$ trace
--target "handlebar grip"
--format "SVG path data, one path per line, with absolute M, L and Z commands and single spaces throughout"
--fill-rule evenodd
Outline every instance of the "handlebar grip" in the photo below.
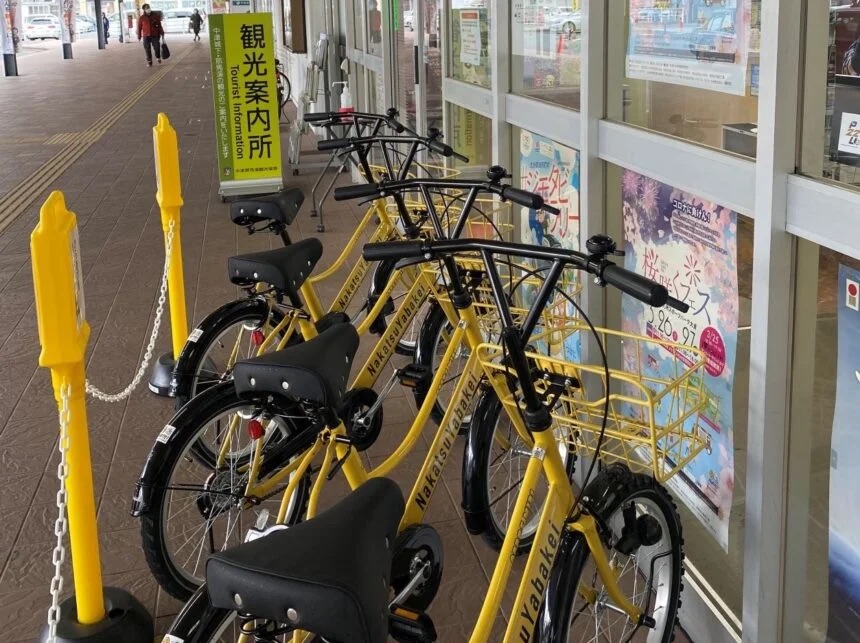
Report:
M 303 118 L 304 122 L 309 123 L 321 122 L 322 121 L 329 120 L 335 117 L 337 115 L 335 113 L 327 112 L 322 112 L 320 113 L 310 113 L 304 114 Z
M 611 263 L 604 267 L 601 276 L 605 282 L 616 287 L 623 292 L 651 306 L 660 307 L 666 304 L 669 298 L 668 293 L 665 287 L 643 276 Z
M 689 311 L 690 306 L 686 303 L 673 297 L 669 296 L 667 299 L 666 305 L 667 305 L 683 313 L 685 313 Z
M 389 117 L 387 120 L 388 125 L 392 129 L 397 133 L 401 133 L 405 131 L 405 126 L 401 123 L 394 117 Z
M 544 201 L 541 196 L 528 191 L 510 186 L 503 186 L 500 194 L 504 198 L 525 207 L 532 209 L 542 209 L 544 205 Z
M 364 244 L 362 253 L 365 260 L 370 261 L 394 260 L 418 258 L 423 258 L 427 249 L 425 246 L 425 242 L 421 240 L 413 241 L 393 241 Z
M 319 151 L 328 151 L 346 148 L 352 144 L 350 139 L 343 138 L 343 139 L 322 140 L 318 142 L 317 147 Z
M 427 144 L 429 149 L 445 157 L 449 157 L 455 154 L 454 153 L 453 149 L 448 145 L 436 140 L 428 139 Z
M 453 151 L 452 156 L 458 160 L 464 163 L 468 163 L 470 162 L 470 158 L 466 156 L 455 151 Z
M 376 183 L 371 183 L 367 184 L 359 184 L 335 188 L 333 195 L 335 201 L 339 201 L 373 197 L 377 196 L 380 188 Z

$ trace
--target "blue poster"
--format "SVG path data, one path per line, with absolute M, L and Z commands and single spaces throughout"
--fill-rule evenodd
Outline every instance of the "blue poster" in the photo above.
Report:
M 837 322 L 838 341 L 837 362 L 836 397 L 832 432 L 829 501 L 829 610 L 827 640 L 840 643 L 860 641 L 860 429 L 856 420 L 860 415 L 860 317 L 860 271 L 840 264 L 838 279 L 837 302 L 838 307 Z
M 699 348 L 705 355 L 704 383 L 708 404 L 696 420 L 698 425 L 687 430 L 697 430 L 708 445 L 667 484 L 715 537 L 724 549 L 728 549 L 728 530 L 734 479 L 732 394 L 738 330 L 737 214 L 729 209 L 630 171 L 625 171 L 622 179 L 625 267 L 665 285 L 670 295 L 689 304 L 690 310 L 686 314 L 667 307 L 655 309 L 629 296 L 622 297 L 622 326 L 624 331 Z M 658 344 L 650 344 L 648 350 L 625 352 L 627 370 L 646 374 L 651 372 L 659 377 L 671 373 L 676 359 L 684 361 L 684 356 Z
M 579 206 L 579 152 L 545 137 L 523 130 L 520 137 L 520 184 L 521 188 L 541 195 L 546 203 L 561 210 L 560 215 L 553 215 L 540 211 L 524 208 L 521 215 L 520 236 L 522 242 L 541 246 L 580 249 L 579 232 L 580 227 Z M 549 334 L 549 344 L 536 342 L 540 352 L 571 360 L 580 359 L 580 335 L 559 332 Z M 575 309 L 563 295 L 555 295 L 550 303 L 551 313 L 559 319 L 576 317 Z M 527 306 L 531 303 L 537 289 L 526 285 L 523 289 Z M 563 278 L 573 281 L 578 277 L 573 270 Z

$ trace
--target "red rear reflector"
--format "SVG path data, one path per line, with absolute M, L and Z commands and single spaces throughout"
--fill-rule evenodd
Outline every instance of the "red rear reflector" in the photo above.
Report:
M 265 434 L 264 428 L 261 422 L 257 419 L 253 419 L 248 422 L 248 433 L 251 439 L 254 440 L 260 439 Z
M 265 339 L 264 333 L 261 330 L 257 329 L 252 332 L 252 341 L 255 346 L 261 346 Z

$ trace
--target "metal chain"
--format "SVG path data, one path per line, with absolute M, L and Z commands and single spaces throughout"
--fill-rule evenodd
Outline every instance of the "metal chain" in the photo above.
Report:
M 166 300 L 166 295 L 168 284 L 168 275 L 174 235 L 175 221 L 170 221 L 166 243 L 166 252 L 157 308 L 150 338 L 140 366 L 131 383 L 119 393 L 113 394 L 106 393 L 95 387 L 87 379 L 86 386 L 86 392 L 99 400 L 112 403 L 124 400 L 136 389 L 143 377 L 151 360 L 160 328 Z
M 59 409 L 60 431 L 58 447 L 60 455 L 60 461 L 57 471 L 57 476 L 59 480 L 59 490 L 56 497 L 58 515 L 55 523 L 54 532 L 57 539 L 52 555 L 55 572 L 50 585 L 50 591 L 52 598 L 51 606 L 48 611 L 48 618 L 49 632 L 48 643 L 53 643 L 56 639 L 56 631 L 60 616 L 59 598 L 63 587 L 62 565 L 66 557 L 64 538 L 68 530 L 67 511 L 67 482 L 68 474 L 67 455 L 69 450 L 70 442 L 68 431 L 70 416 L 69 400 L 71 391 L 70 385 L 66 382 L 61 390 L 60 411 Z

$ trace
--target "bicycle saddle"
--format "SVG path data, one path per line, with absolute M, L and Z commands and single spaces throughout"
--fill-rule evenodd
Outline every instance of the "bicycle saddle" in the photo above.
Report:
M 375 478 L 368 481 L 340 502 L 314 519 L 270 534 L 259 539 L 210 556 L 205 567 L 209 598 L 213 606 L 283 623 L 311 632 L 328 640 L 370 643 L 383 643 L 387 640 L 389 583 L 394 542 L 405 505 L 400 487 L 388 478 Z
M 321 242 L 316 238 L 308 238 L 292 244 L 283 248 L 235 256 L 228 259 L 228 275 L 232 283 L 247 287 L 261 282 L 269 284 L 278 290 L 285 293 L 295 302 L 299 301 L 299 289 L 311 274 L 323 251 Z
M 266 394 L 308 400 L 330 409 L 337 409 L 346 390 L 351 366 L 359 345 L 359 337 L 354 325 L 340 322 L 328 328 L 312 339 L 281 350 L 237 362 L 233 371 L 233 381 L 237 394 L 241 397 L 259 398 L 261 394 Z
M 230 204 L 230 212 L 231 220 L 238 225 L 246 226 L 265 221 L 273 221 L 285 225 L 290 225 L 295 218 L 306 197 L 300 188 L 285 188 L 275 194 L 248 195 Z

